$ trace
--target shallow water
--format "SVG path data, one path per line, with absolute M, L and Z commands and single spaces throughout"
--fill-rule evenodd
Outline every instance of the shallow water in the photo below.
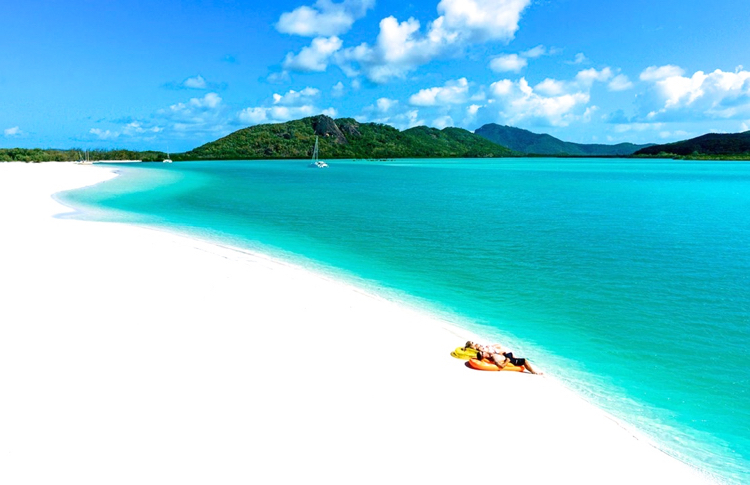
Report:
M 644 432 L 684 460 L 738 484 L 750 481 L 750 163 L 741 163 L 566 159 L 505 159 L 372 162 L 333 161 L 329 170 L 307 169 L 307 161 L 196 162 L 119 167 L 123 176 L 104 184 L 63 194 L 64 201 L 82 210 L 76 217 L 143 223 L 174 229 L 241 247 L 265 250 L 416 301 L 452 317 L 463 325 L 509 343 L 587 397 Z

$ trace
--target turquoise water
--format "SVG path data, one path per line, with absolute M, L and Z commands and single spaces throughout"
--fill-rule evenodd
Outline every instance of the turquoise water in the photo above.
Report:
M 100 185 L 63 194 L 63 201 L 82 210 L 75 217 L 143 223 L 181 231 L 245 248 L 259 249 L 321 268 L 362 284 L 398 295 L 447 315 L 473 330 L 510 343 L 574 389 L 645 433 L 676 456 L 733 483 L 750 483 L 750 169 L 750 164 L 738 163 L 565 159 L 511 159 L 374 162 L 333 161 L 329 170 L 308 169 L 305 161 L 202 162 L 121 166 L 122 177 Z

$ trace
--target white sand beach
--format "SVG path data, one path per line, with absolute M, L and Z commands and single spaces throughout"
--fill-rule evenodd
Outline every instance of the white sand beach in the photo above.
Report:
M 51 198 L 55 192 L 96 183 L 115 176 L 112 167 L 75 165 L 71 163 L 0 163 L 0 390 L 0 483 L 9 485 L 66 483 L 85 484 L 413 483 L 464 483 L 475 480 L 524 484 L 711 484 L 705 476 L 632 435 L 609 416 L 555 383 L 554 376 L 472 371 L 448 354 L 472 335 L 428 314 L 376 296 L 301 267 L 175 235 L 128 225 L 80 221 L 52 217 L 70 210 Z

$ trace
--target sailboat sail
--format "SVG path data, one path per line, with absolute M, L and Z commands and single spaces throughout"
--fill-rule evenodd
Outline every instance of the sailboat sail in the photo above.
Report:
M 319 160 L 319 143 L 317 135 L 313 151 L 312 160 L 308 167 L 317 168 L 326 168 L 329 166 L 325 161 Z

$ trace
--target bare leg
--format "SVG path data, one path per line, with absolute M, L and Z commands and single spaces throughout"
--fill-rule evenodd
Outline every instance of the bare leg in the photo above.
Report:
M 525 359 L 525 362 L 524 367 L 531 373 L 537 375 L 543 375 L 543 373 L 536 370 L 532 365 L 528 359 Z

